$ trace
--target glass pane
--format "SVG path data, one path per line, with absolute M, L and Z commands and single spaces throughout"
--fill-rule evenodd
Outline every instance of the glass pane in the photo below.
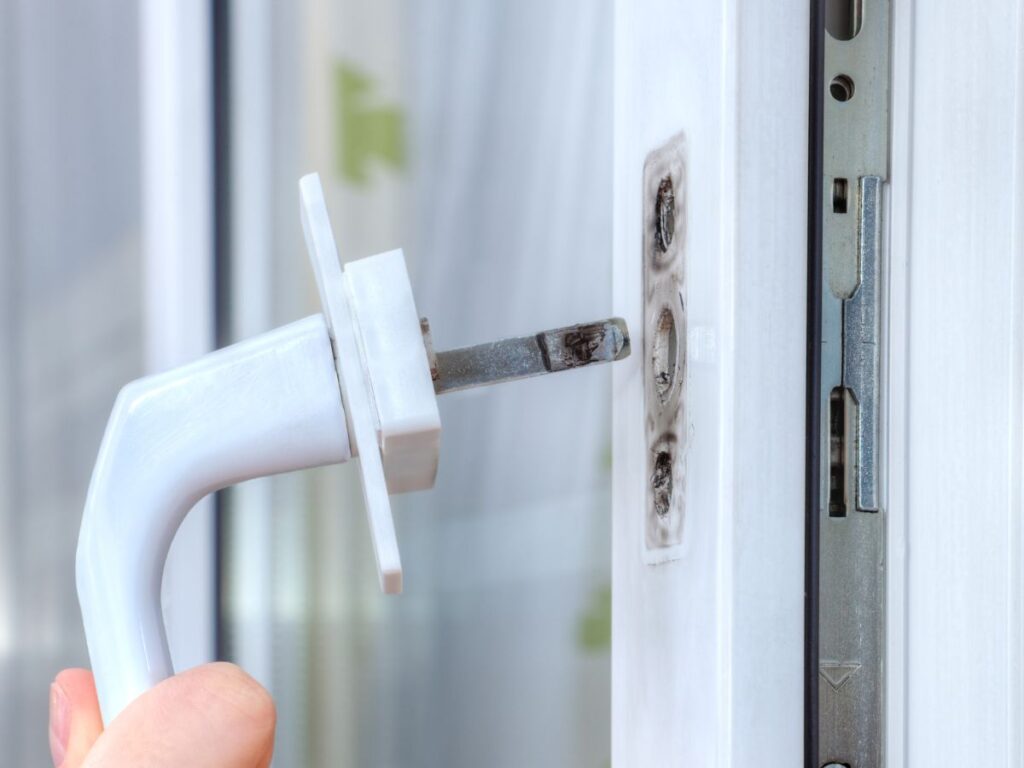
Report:
M 0 404 L 0 763 L 13 766 L 50 765 L 46 731 L 49 683 L 60 667 L 88 665 L 74 581 L 74 554 L 87 485 L 110 407 L 120 386 L 142 372 L 139 226 L 139 99 L 136 4 L 125 0 L 98 0 L 83 8 L 51 0 L 0 3 Z
M 405 594 L 394 598 L 379 594 L 355 468 L 347 466 L 247 484 L 232 493 L 224 543 L 225 646 L 271 687 L 279 704 L 278 764 L 328 766 L 603 766 L 608 765 L 610 681 L 609 369 L 605 367 L 442 397 L 443 449 L 435 490 L 393 499 L 405 574 Z M 240 337 L 319 310 L 297 216 L 297 179 L 312 169 L 322 175 L 342 258 L 348 260 L 403 246 L 420 313 L 429 317 L 436 347 L 451 348 L 607 316 L 610 306 L 611 102 L 611 3 L 588 0 L 504 0 L 486 3 L 309 1 L 234 12 L 232 48 L 234 114 L 235 324 Z

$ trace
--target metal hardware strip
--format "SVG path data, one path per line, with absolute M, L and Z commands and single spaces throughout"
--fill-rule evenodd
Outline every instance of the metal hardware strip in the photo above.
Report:
M 888 173 L 889 117 L 890 0 L 850 0 L 850 13 L 840 39 L 825 32 L 824 71 L 821 319 L 820 456 L 818 603 L 818 767 L 880 768 L 883 764 L 885 566 L 884 561 L 885 517 L 879 490 L 879 448 L 880 290 L 883 203 L 882 190 Z

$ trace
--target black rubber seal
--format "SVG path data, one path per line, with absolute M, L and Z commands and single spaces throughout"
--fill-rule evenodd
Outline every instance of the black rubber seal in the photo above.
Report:
M 804 760 L 806 768 L 818 768 L 819 701 L 818 688 L 819 647 L 820 478 L 821 459 L 820 450 L 821 411 L 819 399 L 821 390 L 823 243 L 823 187 L 825 0 L 810 0 L 807 243 L 807 329 L 805 482 L 805 614 L 804 639 L 805 680 L 804 691 Z
M 231 121 L 229 21 L 230 5 L 229 0 L 211 0 L 211 71 L 212 157 L 213 163 L 212 194 L 213 206 L 212 229 L 213 251 L 214 334 L 215 344 L 218 349 L 231 343 L 231 244 L 232 210 L 231 187 Z M 214 495 L 214 615 L 213 619 L 215 659 L 224 660 L 231 654 L 226 642 L 225 607 L 227 586 L 224 573 L 226 496 L 222 490 Z

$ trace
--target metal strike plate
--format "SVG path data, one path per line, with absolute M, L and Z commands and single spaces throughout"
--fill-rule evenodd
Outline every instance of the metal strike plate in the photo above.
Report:
M 822 243 L 820 416 L 819 557 L 818 577 L 817 766 L 882 767 L 883 760 L 885 568 L 884 551 L 884 516 L 879 499 L 880 303 L 882 188 L 888 169 L 888 137 L 890 0 L 859 0 L 829 5 L 829 14 L 846 8 L 845 25 L 835 26 L 836 15 L 826 17 L 824 64 Z
M 648 156 L 645 162 L 643 180 L 643 309 L 644 331 L 643 355 L 647 484 L 644 537 L 647 563 L 656 563 L 678 557 L 684 528 L 686 471 L 686 342 L 687 336 L 685 262 L 686 230 L 686 148 L 684 134 L 678 134 Z

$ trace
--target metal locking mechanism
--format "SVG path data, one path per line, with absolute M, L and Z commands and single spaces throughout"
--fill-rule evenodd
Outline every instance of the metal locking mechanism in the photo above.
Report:
M 889 55 L 890 0 L 857 0 L 828 5 L 824 49 L 823 142 L 820 388 L 817 394 L 820 409 L 818 519 L 817 765 L 875 768 L 882 765 L 884 609 L 884 519 L 879 490 L 880 259 L 882 236 L 882 190 L 888 167 Z

